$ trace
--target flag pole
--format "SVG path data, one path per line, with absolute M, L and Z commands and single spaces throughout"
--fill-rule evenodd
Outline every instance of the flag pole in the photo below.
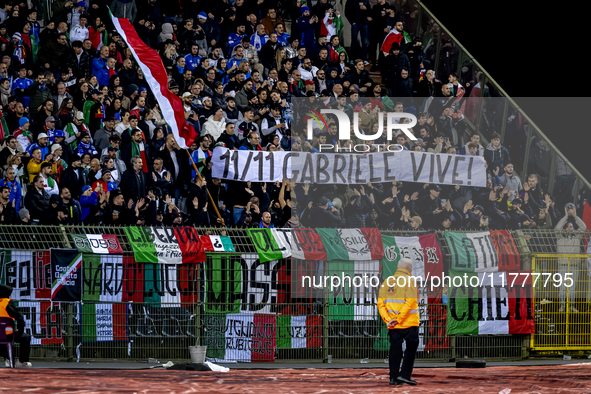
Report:
M 222 226 L 226 227 L 224 221 L 219 212 L 218 208 L 213 199 L 208 189 L 206 188 L 207 193 L 209 197 L 211 203 L 214 209 L 217 216 L 220 219 Z M 188 150 L 185 150 L 190 160 L 194 170 L 196 171 L 197 175 L 202 182 L 204 180 L 203 179 L 198 169 L 197 168 L 195 163 L 190 154 Z

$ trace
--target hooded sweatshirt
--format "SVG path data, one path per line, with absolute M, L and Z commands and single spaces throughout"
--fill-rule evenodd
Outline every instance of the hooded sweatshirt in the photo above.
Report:
M 485 152 L 484 153 L 484 159 L 489 163 L 489 168 L 494 169 L 499 166 L 499 174 L 501 175 L 504 171 L 504 167 L 511 162 L 510 154 L 505 146 L 501 145 L 495 149 L 491 143 L 489 143 Z
M 220 121 L 215 121 L 212 114 L 208 119 L 203 125 L 203 134 L 208 134 L 212 136 L 216 141 L 225 130 L 226 124 L 225 120 L 223 116 Z

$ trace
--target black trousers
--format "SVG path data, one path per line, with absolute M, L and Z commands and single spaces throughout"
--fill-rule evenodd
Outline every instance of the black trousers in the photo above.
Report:
M 19 358 L 20 362 L 24 363 L 29 361 L 30 349 L 31 337 L 29 334 L 23 333 L 20 337 L 15 339 L 15 342 L 19 344 Z M 8 357 L 7 347 L 2 345 L 0 348 L 0 356 Z M 10 335 L 9 338 L 10 340 Z
M 399 376 L 407 379 L 411 378 L 416 352 L 419 344 L 418 329 L 420 327 L 411 327 L 404 329 L 392 329 L 388 332 L 391 344 L 389 354 L 389 358 L 390 378 L 395 379 Z M 406 341 L 406 348 L 403 355 L 402 345 L 403 341 Z M 402 366 L 400 366 L 401 360 L 403 361 Z

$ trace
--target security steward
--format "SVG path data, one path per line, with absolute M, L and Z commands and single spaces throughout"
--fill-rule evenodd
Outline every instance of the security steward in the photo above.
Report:
M 379 292 L 378 309 L 383 321 L 388 325 L 388 333 L 391 345 L 389 352 L 390 385 L 401 385 L 405 383 L 411 385 L 417 385 L 417 382 L 411 379 L 412 372 L 416 353 L 419 343 L 418 331 L 419 325 L 419 309 L 417 301 L 418 295 L 416 280 L 411 280 L 412 268 L 412 261 L 407 258 L 402 258 L 394 275 L 387 278 L 383 282 Z M 403 356 L 402 343 L 406 340 L 406 349 Z M 403 359 L 402 367 L 399 365 Z
M 28 368 L 33 366 L 29 361 L 31 336 L 24 332 L 25 328 L 25 321 L 23 316 L 14 303 L 10 298 L 13 289 L 10 286 L 0 285 L 0 317 L 7 318 L 11 318 L 17 322 L 17 332 L 11 335 L 16 335 L 15 340 L 20 346 L 19 359 L 16 363 L 16 367 L 21 367 Z M 7 357 L 7 350 L 5 346 L 0 346 L 0 355 Z M 5 359 L 5 366 L 10 367 L 9 359 Z

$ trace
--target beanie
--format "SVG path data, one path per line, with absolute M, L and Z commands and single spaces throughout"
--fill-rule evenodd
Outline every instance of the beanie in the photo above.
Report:
M 20 219 L 23 220 L 29 215 L 29 211 L 25 208 L 21 208 L 18 214 Z
M 29 119 L 26 117 L 21 117 L 19 121 L 19 127 L 23 127 L 25 124 L 29 122 Z

